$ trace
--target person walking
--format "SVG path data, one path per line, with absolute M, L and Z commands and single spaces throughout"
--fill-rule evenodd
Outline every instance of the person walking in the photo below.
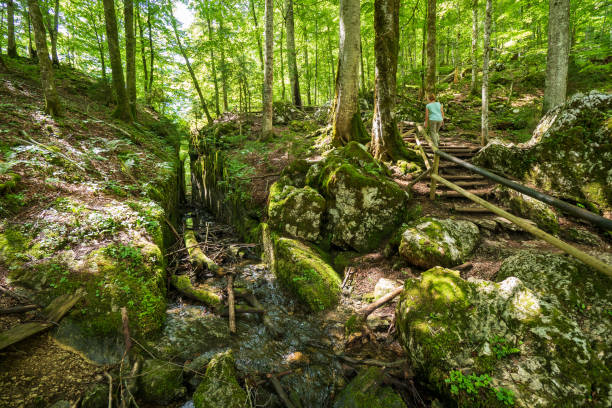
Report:
M 439 144 L 439 137 L 438 130 L 442 127 L 444 119 L 444 114 L 443 107 L 441 103 L 436 101 L 436 96 L 432 92 L 428 97 L 429 102 L 426 106 L 425 117 L 425 129 L 429 128 L 431 139 L 437 148 Z

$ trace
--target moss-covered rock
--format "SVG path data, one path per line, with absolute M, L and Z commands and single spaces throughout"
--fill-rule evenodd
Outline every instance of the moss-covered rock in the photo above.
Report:
M 140 387 L 139 388 L 139 395 L 146 401 L 164 405 L 184 396 L 186 391 L 182 384 L 183 382 L 182 369 L 178 366 L 166 361 L 156 360 L 146 360 L 143 365 L 142 374 L 139 378 Z
M 480 236 L 478 227 L 470 221 L 446 219 L 438 219 L 430 217 L 423 217 L 414 222 L 410 227 L 403 232 L 398 252 L 411 263 L 424 268 L 430 268 L 437 265 L 448 267 L 455 266 L 465 261 L 475 248 Z
M 247 406 L 247 394 L 239 385 L 236 379 L 234 364 L 234 359 L 231 350 L 215 355 L 208 365 L 205 376 L 193 395 L 193 399 L 195 408 L 242 408 Z
M 577 323 L 566 313 L 529 288 L 517 277 L 509 277 L 498 283 L 475 279 L 463 280 L 457 271 L 436 267 L 423 273 L 421 279 L 407 279 L 396 310 L 397 322 L 401 340 L 414 367 L 436 390 L 454 401 L 461 407 L 501 407 L 509 405 L 532 407 L 584 406 L 595 400 L 605 407 L 610 404 L 610 392 L 602 385 L 610 383 L 609 369 L 604 366 L 598 353 Z
M 341 280 L 332 267 L 323 258 L 323 254 L 315 248 L 304 243 L 290 238 L 280 237 L 264 224 L 262 228 L 262 238 L 267 261 L 280 282 L 297 296 L 300 301 L 314 311 L 320 311 L 334 306 L 339 301 Z
M 533 183 L 547 191 L 551 191 L 565 198 L 608 210 L 612 207 L 612 128 L 608 125 L 610 108 L 612 110 L 612 95 L 599 93 L 594 91 L 587 95 L 576 94 L 564 104 L 548 112 L 542 119 L 533 133 L 532 138 L 526 143 L 516 145 L 503 143 L 498 140 L 493 140 L 472 159 L 475 164 L 493 169 Z
M 405 408 L 406 406 L 401 397 L 391 388 L 387 386 L 381 386 L 383 379 L 384 373 L 382 369 L 377 367 L 369 367 L 361 370 L 357 376 L 342 390 L 336 399 L 333 406 L 335 408 Z
M 295 237 L 314 242 L 319 241 L 321 237 L 320 231 L 321 227 L 321 222 L 325 209 L 325 199 L 316 191 L 308 186 L 298 188 L 287 183 L 285 179 L 283 178 L 273 184 L 270 189 L 268 209 L 268 222 L 277 230 Z
M 553 209 L 540 201 L 504 186 L 500 186 L 496 187 L 494 194 L 504 207 L 510 208 L 511 212 L 519 216 L 527 218 L 535 222 L 538 227 L 553 234 L 557 234 L 559 230 L 559 223 L 557 215 Z
M 194 287 L 191 282 L 191 281 L 187 275 L 172 275 L 171 282 L 174 287 L 182 293 L 186 294 L 193 299 L 196 299 L 205 304 L 213 308 L 218 308 L 222 304 L 220 295 L 211 290 L 200 287 Z
M 96 384 L 89 389 L 84 393 L 82 401 L 80 406 L 83 408 L 104 408 L 108 407 L 108 393 L 109 389 L 107 384 Z

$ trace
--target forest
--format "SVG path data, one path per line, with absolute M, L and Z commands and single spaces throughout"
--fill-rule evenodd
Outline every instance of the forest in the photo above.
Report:
M 341 408 L 538 407 L 611 407 L 612 397 L 612 3 L 602 0 L 193 0 L 0 0 L 0 407 L 108 408 L 143 407 L 219 408 L 232 407 Z

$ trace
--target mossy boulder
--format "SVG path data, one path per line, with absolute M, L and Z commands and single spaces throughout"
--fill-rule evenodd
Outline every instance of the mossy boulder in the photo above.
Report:
M 387 386 L 381 386 L 383 379 L 384 373 L 382 369 L 377 367 L 369 367 L 361 370 L 357 376 L 342 390 L 336 399 L 333 406 L 335 408 L 406 408 L 406 405 L 398 394 L 391 388 Z
M 480 236 L 478 227 L 474 223 L 462 220 L 444 219 L 439 219 L 431 217 L 423 217 L 413 222 L 402 234 L 399 250 L 400 255 L 416 266 L 427 268 L 438 266 L 452 267 L 463 263 L 476 247 Z
M 559 233 L 559 223 L 557 215 L 553 209 L 540 201 L 504 186 L 498 186 L 494 193 L 497 199 L 501 202 L 503 206 L 510 208 L 511 212 L 519 216 L 527 218 L 535 222 L 538 227 L 553 234 Z
M 272 270 L 283 286 L 295 294 L 300 301 L 314 311 L 327 309 L 337 304 L 341 293 L 340 286 L 341 282 L 340 278 L 329 263 L 323 259 L 325 255 L 315 247 L 291 238 L 281 237 L 272 231 L 268 225 L 262 224 L 262 238 L 266 259 Z
M 578 324 L 563 310 L 550 303 L 516 277 L 509 277 L 498 283 L 471 278 L 467 280 L 462 279 L 457 271 L 436 267 L 423 273 L 420 279 L 407 279 L 396 310 L 397 322 L 401 341 L 415 369 L 438 392 L 453 400 L 461 407 L 502 407 L 513 404 L 522 407 L 586 406 L 597 400 L 604 407 L 611 403 L 609 390 L 610 374 L 593 346 Z
M 308 186 L 298 188 L 288 183 L 282 178 L 273 184 L 270 189 L 268 209 L 268 222 L 277 230 L 295 237 L 314 242 L 319 241 L 321 237 L 320 233 L 322 217 L 325 210 L 325 199 L 315 190 Z
M 139 378 L 139 394 L 142 399 L 149 402 L 165 405 L 175 400 L 185 396 L 186 390 L 183 384 L 183 373 L 181 367 L 166 361 L 156 360 L 146 360 L 143 365 L 142 370 L 142 374 Z
M 83 408 L 108 408 L 108 393 L 109 389 L 107 384 L 96 384 L 89 389 L 85 392 L 80 406 Z
M 239 385 L 236 378 L 233 355 L 230 349 L 213 357 L 206 370 L 203 380 L 197 388 L 193 396 L 193 400 L 195 408 L 242 408 L 249 405 L 247 402 L 248 398 L 246 393 Z
M 358 142 L 352 142 L 343 148 L 332 151 L 324 160 L 311 166 L 306 177 L 306 183 L 321 192 L 327 202 L 326 217 L 328 221 L 327 228 L 333 244 L 343 249 L 353 249 L 361 253 L 373 250 L 402 222 L 409 196 L 398 185 L 386 178 L 388 170 L 383 164 L 377 161 Z
M 516 145 L 512 144 L 505 144 L 498 140 L 493 140 L 472 159 L 475 164 L 493 169 L 508 174 L 526 182 L 530 182 L 543 189 L 554 193 L 563 198 L 593 206 L 602 210 L 612 210 L 612 130 L 609 118 L 612 107 L 612 95 L 594 91 L 586 95 L 577 93 L 564 104 L 548 112 L 541 120 L 528 142 Z

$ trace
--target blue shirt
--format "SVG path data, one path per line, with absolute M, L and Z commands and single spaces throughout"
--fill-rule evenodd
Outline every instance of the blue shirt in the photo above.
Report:
M 428 104 L 427 103 L 426 108 L 429 112 L 429 120 L 432 121 L 443 121 L 443 119 L 441 111 L 442 105 L 438 102 L 432 102 Z

